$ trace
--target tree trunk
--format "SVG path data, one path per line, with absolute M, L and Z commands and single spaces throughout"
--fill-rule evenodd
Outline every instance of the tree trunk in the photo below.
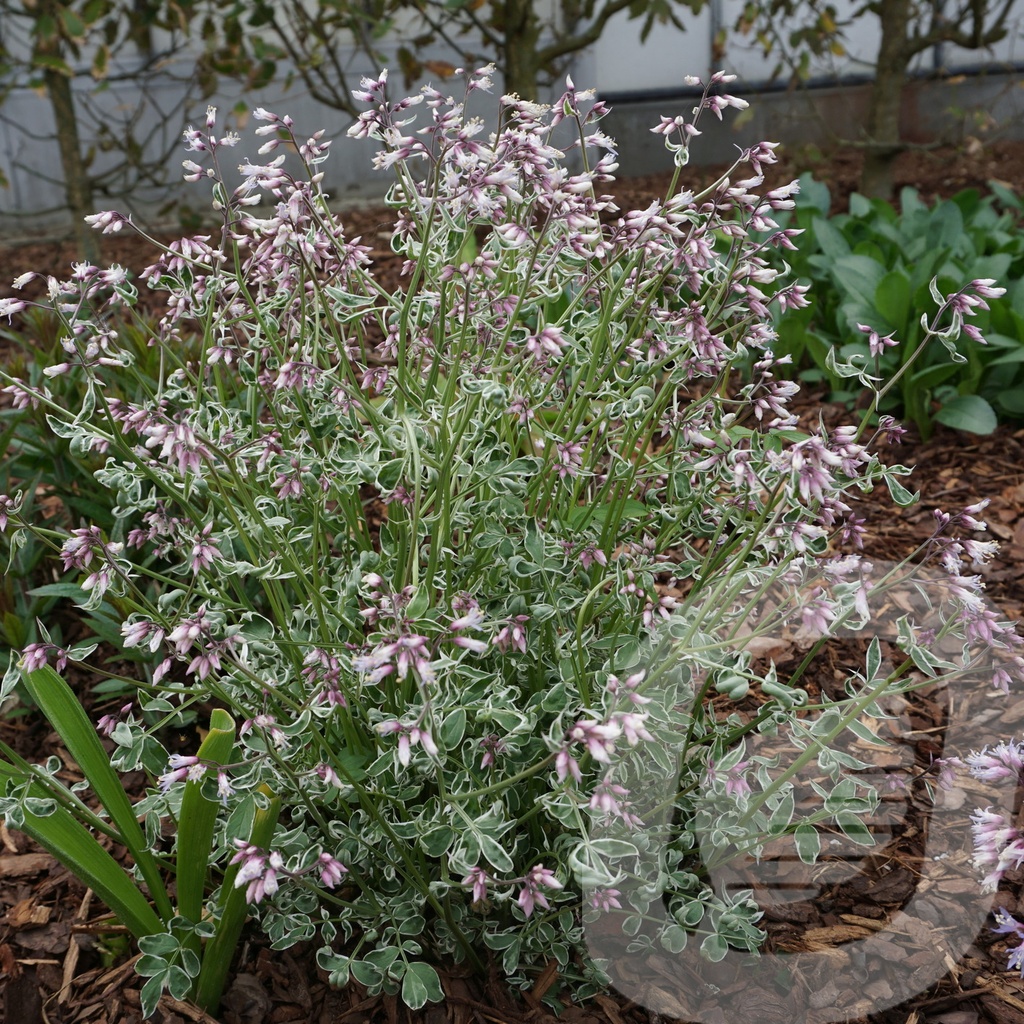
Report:
M 99 247 L 95 234 L 83 218 L 96 212 L 93 206 L 92 186 L 82 158 L 82 147 L 78 135 L 78 120 L 75 115 L 75 98 L 72 92 L 70 77 L 51 67 L 44 67 L 43 78 L 57 130 L 57 143 L 60 153 L 60 165 L 65 181 L 65 199 L 75 224 L 75 233 L 79 254 L 87 263 L 99 263 Z M 39 55 L 63 60 L 63 55 L 60 51 L 60 38 L 55 31 L 51 37 L 37 41 L 37 51 Z M 56 10 L 46 10 L 57 25 Z
M 902 96 L 913 51 L 908 36 L 912 10 L 912 0 L 884 0 L 878 7 L 882 35 L 874 81 L 871 89 L 866 127 L 867 145 L 859 190 L 868 197 L 891 198 L 893 191 L 893 164 L 900 151 L 900 115 Z
M 92 187 L 82 158 L 72 91 L 69 78 L 55 69 L 47 68 L 44 73 L 45 85 L 54 115 L 64 181 L 65 200 L 74 222 L 75 235 L 81 257 L 88 263 L 97 264 L 100 258 L 99 248 L 95 233 L 84 221 L 85 216 L 95 213 Z
M 538 73 L 537 58 L 540 33 L 540 24 L 535 12 L 533 0 L 504 0 L 504 82 L 506 92 L 518 94 L 522 99 L 536 101 L 538 93 Z

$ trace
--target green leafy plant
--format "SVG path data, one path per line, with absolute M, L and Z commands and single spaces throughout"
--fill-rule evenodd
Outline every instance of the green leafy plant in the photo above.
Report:
M 1022 200 L 997 183 L 991 183 L 992 195 L 983 198 L 973 189 L 927 207 L 912 188 L 903 189 L 898 211 L 885 202 L 852 195 L 849 213 L 829 217 L 830 200 L 828 187 L 804 175 L 791 224 L 803 230 L 798 251 L 789 260 L 794 274 L 808 283 L 815 300 L 812 305 L 777 316 L 778 352 L 789 354 L 805 379 L 827 379 L 836 398 L 854 404 L 859 396 L 829 365 L 830 353 L 858 360 L 879 378 L 896 382 L 887 388 L 881 409 L 913 421 L 927 438 L 935 422 L 980 434 L 991 433 L 1000 419 L 1015 419 L 1024 414 L 1024 234 L 1020 226 Z M 928 343 L 926 310 L 939 308 L 953 282 L 988 279 L 1007 282 L 1006 295 L 987 296 L 971 310 L 964 336 L 957 331 L 939 345 Z M 988 341 L 979 346 L 974 333 Z
M 145 1014 L 151 1015 L 164 988 L 178 999 L 195 994 L 198 1002 L 216 1006 L 246 914 L 244 893 L 231 887 L 229 877 L 222 886 L 217 927 L 202 922 L 203 901 L 208 888 L 208 863 L 220 800 L 197 786 L 188 787 L 181 798 L 175 854 L 169 862 L 154 852 L 137 819 L 137 809 L 129 800 L 91 721 L 68 684 L 48 665 L 22 673 L 25 686 L 76 762 L 106 815 L 101 819 L 76 796 L 56 781 L 51 770 L 40 770 L 0 743 L 0 774 L 6 786 L 9 822 L 30 836 L 95 892 L 139 941 L 143 954 L 137 972 L 149 978 L 141 993 Z M 229 764 L 235 741 L 235 724 L 224 710 L 213 710 L 209 731 L 197 753 L 205 765 Z M 266 795 L 265 806 L 256 812 L 249 838 L 255 842 L 266 841 L 276 822 L 279 801 Z M 86 825 L 126 848 L 141 877 L 139 881 L 117 863 Z M 173 907 L 163 878 L 169 868 L 176 879 L 177 909 Z
M 252 912 L 273 949 L 316 939 L 318 964 L 336 985 L 352 980 L 418 1008 L 444 996 L 437 965 L 451 960 L 483 972 L 494 962 L 522 988 L 553 959 L 575 998 L 601 990 L 608 978 L 585 944 L 584 921 L 607 914 L 633 942 L 678 952 L 694 936 L 707 960 L 758 948 L 764 937 L 752 892 L 712 886 L 709 868 L 788 839 L 813 863 L 826 823 L 858 843 L 873 841 L 860 818 L 879 802 L 864 762 L 835 748 L 841 733 L 863 739 L 885 700 L 925 685 L 944 670 L 1019 679 L 1009 626 L 989 614 L 960 565 L 992 549 L 954 532 L 977 529 L 976 506 L 940 520 L 927 548 L 944 566 L 935 627 L 901 619 L 902 666 L 884 668 L 877 637 L 839 695 L 811 692 L 804 674 L 833 625 L 867 621 L 895 579 L 860 557 L 856 494 L 884 482 L 903 505 L 915 499 L 872 449 L 896 428 L 800 428 L 786 406 L 795 389 L 778 378 L 769 303 L 801 308 L 806 289 L 777 279 L 764 254 L 793 240 L 773 222 L 791 191 L 753 192 L 772 145 L 748 148 L 728 175 L 697 196 L 679 185 L 701 114 L 744 106 L 715 74 L 690 118 L 664 118 L 658 127 L 679 168 L 665 201 L 620 215 L 602 189 L 617 167 L 612 143 L 596 126 L 605 109 L 571 86 L 552 108 L 504 96 L 490 137 L 466 106 L 491 85 L 489 68 L 465 75 L 459 99 L 433 89 L 393 102 L 383 73 L 356 94 L 366 108 L 348 134 L 380 143 L 376 164 L 394 175 L 392 247 L 405 258 L 404 286 L 386 289 L 322 192 L 323 134 L 299 138 L 290 119 L 257 109 L 264 164 L 241 163 L 242 185 L 229 186 L 221 165 L 239 137 L 216 134 L 216 110 L 186 136 L 188 178 L 212 183 L 222 236 L 180 240 L 143 277 L 169 298 L 151 339 L 160 371 L 151 380 L 137 351 L 100 327 L 111 301 L 132 305 L 136 287 L 122 276 L 83 272 L 61 289 L 64 349 L 38 382 L 4 378 L 46 421 L 110 494 L 111 521 L 61 530 L 60 566 L 79 589 L 65 592 L 86 614 L 117 613 L 120 648 L 136 654 L 130 702 L 95 725 L 114 745 L 109 755 L 57 672 L 90 654 L 44 638 L 23 648 L 0 688 L 7 699 L 20 678 L 63 737 L 110 820 L 99 816 L 43 768 L 9 756 L 0 808 L 93 884 L 138 935 L 147 1013 L 164 989 L 215 1009 L 244 916 Z M 788 675 L 753 657 L 751 644 L 793 623 L 812 638 L 805 660 Z M 167 755 L 161 726 L 185 715 L 209 717 L 212 729 L 195 753 Z M 56 538 L 17 494 L 0 494 L 0 526 L 12 537 Z M 113 834 L 132 851 L 137 880 L 103 857 L 87 829 Z M 133 806 L 119 787 L 116 773 L 141 769 L 153 783 Z M 953 314 L 994 287 L 976 282 L 942 298 Z M 796 798 L 795 775 L 812 762 L 821 770 L 809 803 Z M 745 753 L 748 740 L 779 735 L 789 754 Z M 833 371 L 880 387 L 857 361 L 831 360 Z M 56 399 L 65 375 L 85 381 L 76 406 Z M 125 217 L 109 211 L 89 219 L 101 231 L 128 229 Z M 658 850 L 656 878 L 622 893 Z M 956 637 L 957 662 L 931 651 L 938 637 Z M 934 341 L 953 339 L 941 312 L 925 332 Z M 418 103 L 429 111 L 422 131 L 404 131 Z M 649 783 L 655 769 L 672 784 L 666 799 Z M 654 906 L 672 913 L 648 935 Z M 731 185 L 742 163 L 755 177 Z M 164 887 L 176 875 L 176 911 Z
M 54 402 L 67 408 L 79 408 L 90 387 L 82 367 L 68 367 L 68 372 L 46 377 L 43 368 L 61 365 L 68 355 L 69 327 L 54 311 L 43 308 L 23 309 L 17 325 L 0 331 L 6 345 L 5 370 L 14 382 L 3 389 L 12 404 L 0 410 L 0 448 L 5 456 L 0 466 L 0 493 L 7 495 L 20 491 L 20 513 L 40 526 L 37 531 L 0 534 L 0 558 L 4 567 L 0 591 L 0 666 L 6 672 L 12 653 L 38 642 L 62 644 L 62 624 L 58 610 L 82 596 L 81 588 L 54 566 L 52 557 L 59 549 L 67 530 L 86 520 L 108 531 L 116 524 L 111 493 L 94 475 L 104 461 L 99 453 L 74 452 L 68 440 L 51 431 L 47 408 L 29 400 L 25 389 L 47 384 Z M 109 394 L 134 403 L 154 393 L 161 373 L 159 350 L 148 344 L 153 325 L 125 310 L 112 307 L 104 318 L 103 331 L 118 338 L 121 349 L 130 354 L 135 372 Z M 136 656 L 121 643 L 119 610 L 107 601 L 83 615 L 86 628 L 130 661 Z M 124 694 L 124 686 L 113 680 L 101 687 L 113 694 Z M 119 275 L 120 267 L 107 272 Z

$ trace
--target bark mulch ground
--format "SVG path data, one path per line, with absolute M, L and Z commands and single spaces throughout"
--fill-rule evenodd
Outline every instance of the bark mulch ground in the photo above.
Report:
M 894 1008 L 871 1012 L 887 1001 L 885 976 L 864 975 L 864 985 L 848 986 L 849 960 L 913 896 L 921 870 L 928 804 L 918 790 L 893 796 L 901 802 L 903 823 L 883 836 L 860 871 L 838 878 L 823 870 L 814 893 L 766 905 L 766 922 L 774 949 L 788 951 L 826 950 L 836 961 L 835 981 L 818 979 L 821 1019 L 877 1024 L 1024 1024 L 1024 980 L 1006 972 L 1005 938 L 984 930 L 941 979 Z M 138 984 L 127 937 L 110 929 L 105 911 L 67 872 L 18 833 L 0 829 L 0 1021 L 17 1024 L 135 1024 L 140 1020 Z M 333 991 L 316 968 L 310 946 L 271 952 L 254 931 L 241 945 L 235 972 L 218 1020 L 226 1024 L 545 1024 L 660 1024 L 669 1018 L 611 993 L 585 1006 L 564 1005 L 557 1013 L 541 999 L 559 990 L 555 971 L 543 971 L 530 993 L 512 993 L 496 970 L 487 980 L 446 973 L 446 1002 L 412 1015 L 393 997 L 369 997 L 356 985 Z M 990 533 L 1003 547 L 985 572 L 990 597 L 1007 617 L 1020 621 L 1024 604 L 1024 429 L 1010 425 L 984 439 L 939 428 L 929 442 L 909 439 L 887 455 L 915 468 L 910 487 L 921 492 L 921 503 L 908 511 L 895 507 L 884 490 L 864 495 L 860 513 L 869 520 L 865 549 L 874 560 L 897 560 L 918 548 L 933 532 L 933 509 L 955 510 L 988 496 Z M 1024 143 L 1001 143 L 972 152 L 949 150 L 905 154 L 896 171 L 897 184 L 915 184 L 928 199 L 996 179 L 1024 192 Z M 756 985 L 742 975 L 719 979 L 721 989 L 749 1024 L 794 1022 L 783 993 Z M 15 275 L 29 268 L 63 277 L 75 255 L 72 243 L 40 243 L 0 252 L 0 298 Z M 945 712 L 928 693 L 908 705 L 896 721 L 918 766 L 935 754 Z M 964 861 L 970 854 L 970 812 L 989 802 L 983 789 L 963 780 L 945 799 L 956 824 L 927 853 Z M 990 742 L 1022 734 L 1020 701 L 977 691 L 959 711 L 983 722 Z M 69 780 L 77 770 L 46 725 L 30 716 L 0 721 L 0 738 L 37 760 L 55 753 L 65 761 Z M 861 641 L 845 640 L 828 647 L 816 661 L 807 685 L 827 690 L 863 659 Z M 942 906 L 958 894 L 933 885 L 938 908 L 934 922 L 902 946 L 881 947 L 881 957 L 929 959 L 943 932 Z M 856 181 L 859 153 L 841 151 L 810 169 L 831 185 L 838 209 Z M 350 235 L 361 234 L 385 268 L 388 215 L 379 209 L 347 212 Z M 132 237 L 104 237 L 104 258 L 137 270 L 153 260 L 153 249 Z M 644 206 L 666 186 L 664 175 L 622 182 L 617 190 L 622 208 Z M 215 1024 L 215 1018 L 166 998 L 155 1018 L 163 1024 Z M 1009 872 L 992 904 L 1024 912 L 1022 872 Z M 814 393 L 803 396 L 800 407 L 808 417 L 840 422 L 846 414 Z M 772 171 L 771 184 L 789 180 L 804 170 L 786 158 Z M 690 980 L 681 974 L 666 981 L 692 988 L 709 980 L 705 973 Z M 731 1024 L 720 1012 L 699 1019 Z

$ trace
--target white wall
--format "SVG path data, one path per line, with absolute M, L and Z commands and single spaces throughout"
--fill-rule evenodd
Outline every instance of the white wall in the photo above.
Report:
M 712 70 L 712 40 L 718 27 L 732 27 L 744 0 L 711 0 L 699 16 L 679 8 L 685 31 L 657 23 L 645 44 L 639 41 L 642 19 L 631 20 L 623 13 L 614 18 L 599 41 L 572 61 L 572 73 L 577 87 L 641 98 L 645 92 L 682 90 L 684 75 L 707 76 Z M 113 84 L 106 96 L 94 98 L 112 124 L 141 110 L 149 126 L 167 122 L 148 147 L 149 156 L 172 152 L 165 160 L 168 181 L 180 183 L 180 162 L 187 154 L 175 143 L 186 123 L 202 119 L 207 102 L 213 102 L 225 116 L 242 98 L 250 109 L 260 106 L 291 115 L 304 133 L 326 128 L 331 136 L 342 137 L 348 125 L 347 116 L 312 101 L 298 80 L 288 91 L 279 85 L 243 96 L 237 87 L 225 82 L 210 101 L 189 94 L 186 83 L 167 77 L 147 100 L 129 83 Z M 53 207 L 56 221 L 64 222 L 58 158 L 48 100 L 35 91 L 24 89 L 13 92 L 0 109 L 0 168 L 10 180 L 10 188 L 0 190 L 0 235 L 25 234 L 33 224 L 47 223 L 36 214 Z M 327 166 L 331 190 L 337 198 L 381 193 L 385 182 L 370 171 L 374 143 L 337 142 Z M 868 74 L 878 47 L 878 19 L 865 15 L 847 34 L 848 55 L 819 63 L 813 73 L 822 77 Z M 1024 0 L 1019 0 L 1008 37 L 988 55 L 947 46 L 941 54 L 929 51 L 921 57 L 920 68 L 930 69 L 938 59 L 946 70 L 977 65 L 980 59 L 1024 60 L 1024 41 L 1021 37 Z M 753 84 L 764 83 L 776 61 L 747 40 L 730 33 L 723 67 L 742 76 L 732 91 L 747 94 Z M 156 189 L 127 196 L 115 193 L 101 199 L 102 205 L 128 210 L 144 208 L 160 194 Z M 377 73 L 366 57 L 352 47 L 339 54 L 354 88 L 362 75 Z M 206 207 L 206 195 L 192 186 L 179 193 L 199 210 Z M 245 143 L 235 151 L 239 158 L 255 158 L 258 141 L 243 132 Z M 836 0 L 841 19 L 858 8 L 863 0 Z M 98 153 L 94 168 L 102 170 L 119 157 Z M 458 55 L 440 50 L 431 56 L 459 63 Z M 402 87 L 400 73 L 392 76 L 397 96 Z M 551 15 L 553 0 L 543 0 L 545 16 Z M 394 53 L 396 37 L 382 43 Z M 88 78 L 76 86 L 90 92 Z

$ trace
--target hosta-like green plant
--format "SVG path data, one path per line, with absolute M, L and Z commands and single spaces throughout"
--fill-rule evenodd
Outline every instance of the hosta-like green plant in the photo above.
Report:
M 186 133 L 188 178 L 212 181 L 221 234 L 173 244 L 143 278 L 169 298 L 152 340 L 162 368 L 150 391 L 131 385 L 138 355 L 99 328 L 110 301 L 134 303 L 136 287 L 122 276 L 87 270 L 57 289 L 65 354 L 47 377 L 78 373 L 88 382 L 79 405 L 68 411 L 45 382 L 6 381 L 38 405 L 78 459 L 103 458 L 95 477 L 112 495 L 112 522 L 59 531 L 26 516 L 23 496 L 0 496 L 5 534 L 60 540 L 61 569 L 78 581 L 77 605 L 118 611 L 121 646 L 140 659 L 133 700 L 97 723 L 114 744 L 109 766 L 82 738 L 87 778 L 132 852 L 155 919 L 104 864 L 104 898 L 140 932 L 147 1012 L 164 985 L 213 1009 L 247 905 L 274 949 L 314 939 L 331 981 L 398 993 L 413 1008 L 444 995 L 435 965 L 453 960 L 483 971 L 493 959 L 520 986 L 552 958 L 577 997 L 598 990 L 606 977 L 585 951 L 584 915 L 609 913 L 635 936 L 655 902 L 673 912 L 649 940 L 679 950 L 693 934 L 710 960 L 761 944 L 760 912 L 749 891 L 717 891 L 709 881 L 705 839 L 715 864 L 794 835 L 811 862 L 820 825 L 866 841 L 858 816 L 878 802 L 871 780 L 839 776 L 862 762 L 831 749 L 842 732 L 861 737 L 883 698 L 921 685 L 906 669 L 884 669 L 877 640 L 837 697 L 804 689 L 807 660 L 788 677 L 753 656 L 754 642 L 792 622 L 816 638 L 838 624 L 867 621 L 893 579 L 863 560 L 856 494 L 884 481 L 901 503 L 914 499 L 874 454 L 868 425 L 800 431 L 786 404 L 794 389 L 778 379 L 769 303 L 801 307 L 805 288 L 779 281 L 765 254 L 794 244 L 772 219 L 792 205 L 792 188 L 757 192 L 770 144 L 743 151 L 733 174 L 696 196 L 679 185 L 698 118 L 741 105 L 714 75 L 694 113 L 658 125 L 680 169 L 669 195 L 645 210 L 620 213 L 608 195 L 616 155 L 597 124 L 604 109 L 569 87 L 552 108 L 504 96 L 494 134 L 466 110 L 491 85 L 488 70 L 466 75 L 459 100 L 433 90 L 393 103 L 383 74 L 357 94 L 368 109 L 348 134 L 380 145 L 375 164 L 393 175 L 394 249 L 405 258 L 403 286 L 388 291 L 321 191 L 327 142 L 296 136 L 291 119 L 257 109 L 263 163 L 242 157 L 240 186 L 231 187 L 223 163 L 242 143 L 208 123 Z M 5 784 L 4 811 L 92 880 L 101 870 L 48 835 L 79 814 L 91 828 L 109 828 L 43 769 L 17 764 Z M 993 650 L 1005 683 L 1022 670 L 967 577 L 954 576 L 932 597 L 968 665 Z M 939 522 L 929 547 L 955 575 L 963 557 L 987 558 L 989 548 L 949 534 L 972 528 L 974 510 Z M 21 669 L 34 693 L 74 654 L 43 640 L 21 651 Z M 212 720 L 209 736 L 193 753 L 166 756 L 161 729 L 186 714 Z M 154 786 L 130 811 L 143 822 L 138 841 L 109 768 L 148 771 Z M 901 641 L 931 676 L 947 664 L 929 651 L 937 631 L 903 618 Z M 816 757 L 823 773 L 816 807 L 796 809 L 794 773 Z M 748 738 L 790 736 L 801 756 L 743 755 Z M 622 882 L 668 843 L 658 880 L 624 895 Z M 679 785 L 651 805 L 650 761 Z M 132 230 L 119 213 L 92 218 L 103 231 Z M 945 299 L 954 324 L 960 307 L 984 284 Z M 162 888 L 173 871 L 178 898 L 172 917 Z M 753 379 L 731 390 L 737 367 L 753 363 Z M 58 726 L 71 709 L 41 705 Z M 713 830 L 702 790 L 718 800 Z
M 973 189 L 928 207 L 911 187 L 902 191 L 898 211 L 884 201 L 851 196 L 849 213 L 830 217 L 829 188 L 805 174 L 792 223 L 802 229 L 798 252 L 787 258 L 796 277 L 808 282 L 815 301 L 808 307 L 778 316 L 778 354 L 789 353 L 806 379 L 827 379 L 835 397 L 854 404 L 858 395 L 828 364 L 830 352 L 859 361 L 880 380 L 897 380 L 887 392 L 882 410 L 914 422 L 924 437 L 929 437 L 935 422 L 980 434 L 991 433 L 1000 419 L 1017 420 L 1024 414 L 1024 232 L 1021 228 L 1021 199 L 994 181 L 991 195 L 983 198 Z M 966 280 L 1002 281 L 1008 291 L 973 307 L 963 334 L 958 329 L 940 344 L 933 344 L 927 324 L 950 291 Z

